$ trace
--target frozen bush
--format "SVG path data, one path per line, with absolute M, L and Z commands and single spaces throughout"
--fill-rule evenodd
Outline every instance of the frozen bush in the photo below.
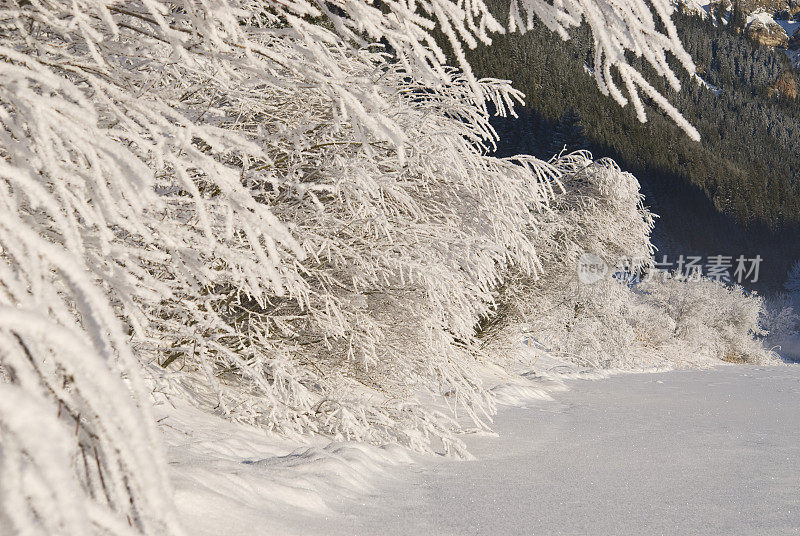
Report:
M 768 332 L 765 338 L 765 346 L 779 354 L 784 358 L 800 362 L 800 298 L 799 293 L 779 293 L 765 300 L 762 324 L 767 327 Z
M 666 276 L 656 277 L 640 286 L 649 305 L 657 311 L 663 311 L 674 324 L 674 338 L 681 344 L 674 350 L 696 356 L 735 362 L 744 362 L 761 364 L 773 361 L 774 357 L 762 347 L 761 339 L 766 333 L 760 324 L 763 307 L 763 300 L 758 295 L 749 295 L 740 287 L 703 278 L 698 280 Z
M 703 279 L 696 281 L 677 278 L 665 273 L 652 273 L 650 257 L 653 249 L 649 239 L 654 217 L 643 207 L 637 180 L 608 161 L 592 162 L 586 154 L 577 153 L 569 157 L 570 170 L 560 180 L 566 191 L 551 204 L 553 210 L 539 227 L 542 246 L 538 249 L 543 265 L 542 277 L 519 276 L 512 271 L 504 281 L 496 317 L 484 327 L 483 338 L 487 352 L 507 355 L 511 362 L 529 353 L 519 351 L 519 340 L 535 341 L 539 352 L 580 366 L 598 368 L 640 368 L 709 365 L 720 360 L 762 363 L 774 361 L 775 356 L 761 347 L 762 298 L 746 295 L 741 288 Z M 598 281 L 582 281 L 578 273 L 578 264 L 583 253 L 592 253 L 608 263 L 608 274 Z M 646 275 L 645 282 L 633 284 Z

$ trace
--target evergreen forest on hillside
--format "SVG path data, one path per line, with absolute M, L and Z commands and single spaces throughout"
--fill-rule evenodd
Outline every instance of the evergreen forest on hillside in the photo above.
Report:
M 792 239 L 800 223 L 800 102 L 775 89 L 781 80 L 791 87 L 798 75 L 783 52 L 753 43 L 732 28 L 716 25 L 695 15 L 679 13 L 673 17 L 681 39 L 698 66 L 699 79 L 680 73 L 683 88 L 677 93 L 653 76 L 654 83 L 699 131 L 703 141 L 693 142 L 664 114 L 651 107 L 646 124 L 638 121 L 632 106 L 621 107 L 598 90 L 592 75 L 593 50 L 589 31 L 585 25 L 573 31 L 566 43 L 536 20 L 530 33 L 496 36 L 491 47 L 480 47 L 470 52 L 470 60 L 479 76 L 508 79 L 526 95 L 526 107 L 519 110 L 519 119 L 498 118 L 495 124 L 500 134 L 498 154 L 534 154 L 545 158 L 561 150 L 590 149 L 595 157 L 609 156 L 640 179 L 648 196 L 648 204 L 667 221 L 669 234 L 692 235 L 680 248 L 709 253 L 719 249 L 736 251 L 757 249 L 772 260 L 765 267 L 777 281 L 799 253 Z M 640 59 L 632 58 L 632 64 L 647 71 Z M 501 13 L 506 6 L 497 4 L 493 9 Z

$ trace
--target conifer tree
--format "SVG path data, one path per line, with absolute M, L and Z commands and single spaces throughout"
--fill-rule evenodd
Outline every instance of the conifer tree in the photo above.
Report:
M 784 284 L 784 288 L 791 293 L 800 293 L 800 260 L 795 262 L 795 263 L 789 271 L 787 275 L 787 279 Z
M 745 28 L 747 24 L 747 15 L 742 5 L 741 0 L 736 0 L 733 4 L 730 20 L 730 25 L 737 33 L 741 33 Z
M 552 142 L 552 153 L 557 154 L 563 151 L 569 153 L 580 150 L 584 150 L 588 148 L 588 144 L 580 117 L 573 107 L 571 107 L 563 113 L 555 124 Z

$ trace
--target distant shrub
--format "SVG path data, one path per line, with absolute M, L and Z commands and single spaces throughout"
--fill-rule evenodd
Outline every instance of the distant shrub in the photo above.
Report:
M 728 286 L 706 279 L 691 282 L 659 271 L 636 285 L 637 276 L 651 272 L 650 259 L 652 248 L 649 238 L 653 217 L 643 206 L 636 179 L 607 161 L 592 162 L 584 152 L 569 156 L 573 171 L 560 178 L 566 192 L 555 199 L 550 219 L 541 225 L 542 241 L 539 252 L 544 268 L 542 277 L 509 276 L 504 285 L 497 317 L 486 326 L 486 345 L 494 351 L 517 357 L 521 354 L 516 340 L 535 340 L 545 354 L 586 367 L 615 368 L 708 365 L 723 359 L 757 363 L 772 362 L 776 357 L 762 348 L 760 338 L 764 333 L 759 323 L 762 306 L 762 298 L 746 295 L 741 288 Z M 582 282 L 578 276 L 578 261 L 583 252 L 593 253 L 609 263 L 609 272 L 605 278 L 593 283 Z M 610 276 L 614 273 L 628 276 L 613 280 Z M 624 266 L 616 265 L 620 259 L 630 259 Z

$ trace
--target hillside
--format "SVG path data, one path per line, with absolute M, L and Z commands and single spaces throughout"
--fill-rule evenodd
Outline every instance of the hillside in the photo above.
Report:
M 553 130 L 565 111 L 574 109 L 584 130 L 585 146 L 597 156 L 611 156 L 625 169 L 634 172 L 653 195 L 646 201 L 661 217 L 661 231 L 685 242 L 683 249 L 711 254 L 760 251 L 772 261 L 768 276 L 777 284 L 793 260 L 800 256 L 800 246 L 793 239 L 800 220 L 800 103 L 781 87 L 795 87 L 797 75 L 783 51 L 757 45 L 727 26 L 689 14 L 677 14 L 674 18 L 680 36 L 698 67 L 699 78 L 691 79 L 681 74 L 683 87 L 679 93 L 658 85 L 701 132 L 701 143 L 690 140 L 664 114 L 650 113 L 647 124 L 638 122 L 633 109 L 616 107 L 611 97 L 603 96 L 591 80 L 593 50 L 585 26 L 574 31 L 573 38 L 565 43 L 538 23 L 528 34 L 497 37 L 491 49 L 477 48 L 469 57 L 480 75 L 511 79 L 526 95 L 527 105 L 519 120 L 500 119 L 495 122 L 501 134 L 500 154 L 531 152 L 545 158 L 554 151 Z M 564 78 L 575 82 L 565 87 L 559 82 Z

